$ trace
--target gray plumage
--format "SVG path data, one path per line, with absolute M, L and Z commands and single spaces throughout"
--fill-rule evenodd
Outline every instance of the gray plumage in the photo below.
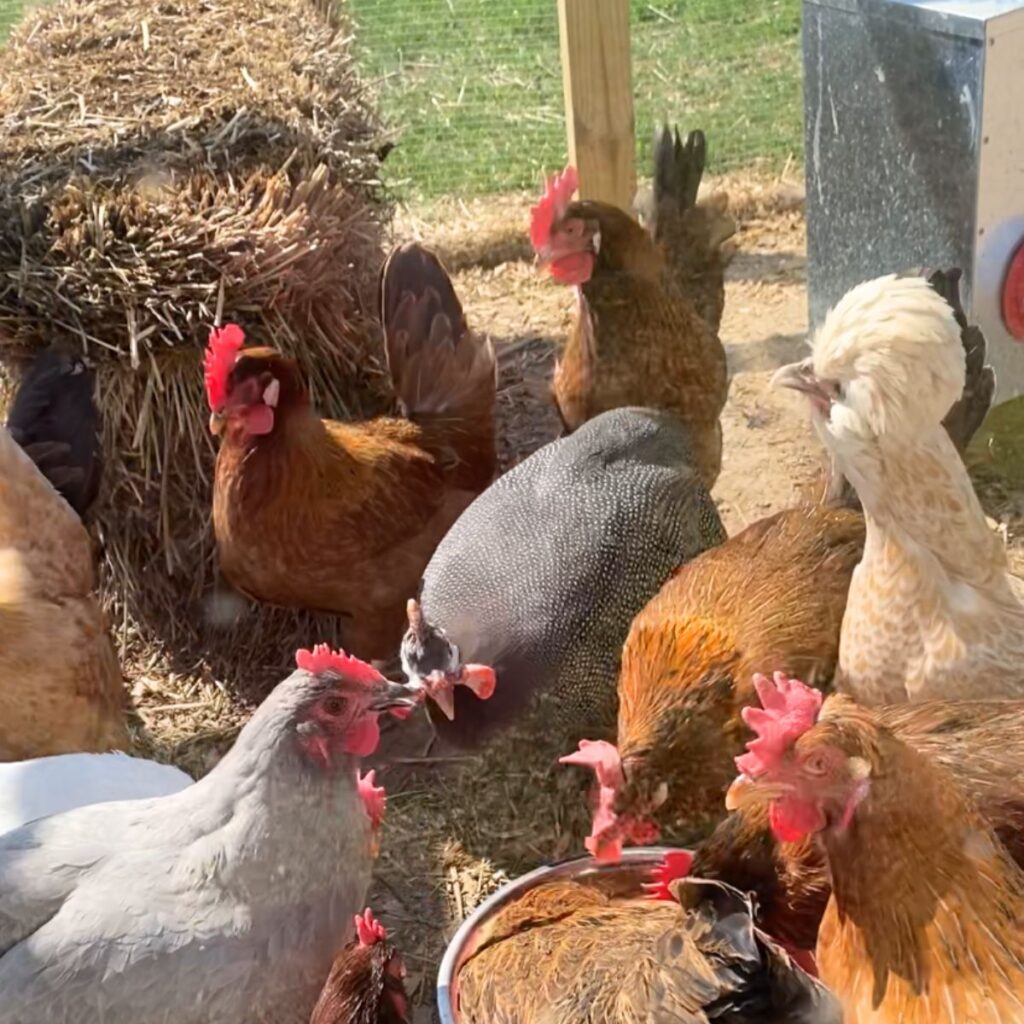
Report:
M 334 957 L 352 934 L 352 916 L 361 910 L 371 873 L 371 825 L 356 786 L 357 760 L 334 745 L 328 762 L 314 761 L 300 744 L 334 742 L 342 732 L 322 732 L 323 715 L 365 714 L 370 709 L 410 702 L 406 688 L 383 682 L 376 689 L 333 674 L 297 671 L 274 690 L 241 732 L 232 750 L 205 778 L 182 791 L 165 797 L 92 805 L 35 821 L 0 838 L 0 1024 L 306 1024 Z
M 574 736 L 614 727 L 616 708 L 615 687 L 620 655 L 631 621 L 677 566 L 726 537 L 714 504 L 691 468 L 686 428 L 669 413 L 624 407 L 598 416 L 569 436 L 545 446 L 496 481 L 462 515 L 439 546 L 426 569 L 421 588 L 421 609 L 434 637 L 405 636 L 402 662 L 412 678 L 448 668 L 436 642 L 436 630 L 443 630 L 463 664 L 480 663 L 494 667 L 498 683 L 493 697 L 483 702 L 462 686 L 455 687 L 455 720 L 450 723 L 430 707 L 439 734 L 457 743 L 470 743 L 523 712 L 534 695 L 543 691 L 551 700 L 560 725 Z

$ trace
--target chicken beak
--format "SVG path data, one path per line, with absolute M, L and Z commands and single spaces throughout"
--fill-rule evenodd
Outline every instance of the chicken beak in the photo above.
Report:
M 212 412 L 209 419 L 209 432 L 215 436 L 219 436 L 223 429 L 225 418 L 222 412 Z
M 808 358 L 799 362 L 786 365 L 777 370 L 771 379 L 770 386 L 774 388 L 785 387 L 805 394 L 813 400 L 815 404 L 827 411 L 832 402 L 833 392 L 828 383 L 815 375 L 812 358 Z
M 422 699 L 423 691 L 413 685 L 384 680 L 378 686 L 374 696 L 369 706 L 371 711 L 383 711 L 391 709 L 411 709 L 417 706 Z
M 742 810 L 752 804 L 761 803 L 780 798 L 790 792 L 790 788 L 783 784 L 753 779 L 746 775 L 742 774 L 736 777 L 728 789 L 725 798 L 725 806 L 728 811 Z

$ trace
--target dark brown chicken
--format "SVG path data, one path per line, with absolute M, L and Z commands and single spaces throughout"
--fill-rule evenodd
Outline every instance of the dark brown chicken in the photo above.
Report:
M 412 1024 L 412 1011 L 404 985 L 406 969 L 399 952 L 388 941 L 385 929 L 368 908 L 363 914 L 355 916 L 356 936 L 337 957 L 310 1018 L 310 1024 Z
M 670 880 L 666 877 L 655 900 L 614 898 L 596 888 L 571 881 L 553 882 L 532 889 L 486 922 L 458 976 L 459 1019 L 464 1024 L 640 1024 L 657 1021 L 699 1024 L 728 1021 L 742 1024 L 837 1024 L 842 1017 L 835 999 L 753 926 L 751 903 L 741 892 L 717 882 Z
M 570 431 L 609 408 L 638 405 L 673 411 L 688 428 L 696 467 L 709 491 L 720 471 L 722 442 L 719 418 L 727 397 L 728 379 L 725 352 L 714 328 L 703 319 L 666 264 L 663 250 L 637 221 L 617 207 L 597 202 L 570 202 L 577 185 L 575 171 L 571 168 L 550 182 L 546 194 L 532 211 L 531 238 L 535 251 L 557 281 L 576 287 L 578 311 L 554 378 L 554 395 L 564 424 Z
M 333 612 L 346 617 L 346 646 L 363 658 L 385 658 L 394 653 L 403 632 L 406 603 L 439 541 L 466 506 L 492 481 L 496 462 L 494 443 L 495 366 L 491 342 L 470 332 L 447 274 L 434 256 L 416 245 L 395 250 L 382 272 L 381 299 L 389 367 L 405 418 L 382 418 L 354 424 L 321 419 L 311 404 L 303 376 L 294 361 L 268 348 L 242 349 L 243 332 L 232 325 L 213 333 L 207 356 L 206 381 L 213 430 L 223 435 L 216 466 L 213 517 L 221 570 L 232 585 L 253 598 L 275 604 Z

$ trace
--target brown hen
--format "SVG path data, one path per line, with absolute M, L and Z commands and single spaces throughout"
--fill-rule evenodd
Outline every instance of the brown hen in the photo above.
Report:
M 1024 1020 L 1024 876 L 954 773 L 898 736 L 877 713 L 837 694 L 823 703 L 820 693 L 779 673 L 773 683 L 760 676 L 757 687 L 764 710 L 753 709 L 745 716 L 759 736 L 736 763 L 743 773 L 729 790 L 732 807 L 766 801 L 773 833 L 784 842 L 813 834 L 824 852 L 833 889 L 818 936 L 817 957 L 821 978 L 840 998 L 849 1019 L 877 1024 L 993 1024 Z
M 593 887 L 570 881 L 546 883 L 526 893 L 486 922 L 458 976 L 459 1019 L 464 1024 L 644 1024 L 655 1021 L 701 1024 L 728 1020 L 756 1024 L 836 1024 L 842 1019 L 835 999 L 753 926 L 750 901 L 738 891 L 713 881 L 665 881 L 656 900 L 615 898 Z
M 363 658 L 385 658 L 394 653 L 403 631 L 406 606 L 435 547 L 461 512 L 492 480 L 496 463 L 494 444 L 495 360 L 490 342 L 470 332 L 447 274 L 433 255 L 413 244 L 394 251 L 382 271 L 381 300 L 389 367 L 405 418 L 381 418 L 357 424 L 320 419 L 311 404 L 306 386 L 296 363 L 271 349 L 241 349 L 243 333 L 233 325 L 213 333 L 207 357 L 207 390 L 212 412 L 211 429 L 224 434 L 216 466 L 213 517 L 221 571 L 235 587 L 259 601 L 337 613 L 346 617 L 346 647 Z
M 683 293 L 672 270 L 667 268 L 662 249 L 636 220 L 616 207 L 598 202 L 569 202 L 576 187 L 576 174 L 571 168 L 550 183 L 547 193 L 532 212 L 531 237 L 537 253 L 557 281 L 575 286 L 579 308 L 554 377 L 554 394 L 564 425 L 571 431 L 605 410 L 636 405 L 670 410 L 684 422 L 690 432 L 694 463 L 709 491 L 721 467 L 722 439 L 719 418 L 727 398 L 728 378 L 725 352 L 714 328 L 700 316 L 693 301 Z

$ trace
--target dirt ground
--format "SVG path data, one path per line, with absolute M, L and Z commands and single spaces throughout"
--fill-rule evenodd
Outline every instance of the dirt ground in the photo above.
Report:
M 410 721 L 398 729 L 387 727 L 374 762 L 389 794 L 383 842 L 370 902 L 405 955 L 417 1024 L 436 1020 L 434 981 L 444 946 L 462 918 L 504 881 L 540 864 L 580 853 L 589 820 L 581 773 L 557 767 L 558 750 L 529 724 L 475 755 L 434 750 L 430 759 L 423 756 L 429 732 L 425 721 Z M 724 464 L 714 495 L 730 535 L 766 514 L 788 506 L 819 464 L 819 450 L 797 398 L 770 390 L 769 381 L 776 367 L 800 357 L 806 346 L 805 235 L 799 202 L 791 190 L 744 188 L 735 209 L 744 218 L 729 271 L 722 333 L 733 377 L 724 420 Z M 529 200 L 513 198 L 425 211 L 400 211 L 395 225 L 397 238 L 418 238 L 436 247 L 451 270 L 471 324 L 492 335 L 500 358 L 499 433 L 504 469 L 557 435 L 558 422 L 547 395 L 554 355 L 571 321 L 572 295 L 535 272 L 524 242 Z M 227 693 L 183 690 L 179 709 L 203 706 L 207 732 L 195 742 L 210 743 L 208 766 L 231 741 L 241 715 Z M 1017 540 L 1024 507 L 1020 493 L 994 480 L 981 487 L 988 512 L 1001 524 L 1019 571 L 1024 547 Z M 130 672 L 147 729 L 156 734 L 176 711 L 166 705 L 148 707 L 146 672 Z M 179 760 L 194 769 L 194 751 Z

